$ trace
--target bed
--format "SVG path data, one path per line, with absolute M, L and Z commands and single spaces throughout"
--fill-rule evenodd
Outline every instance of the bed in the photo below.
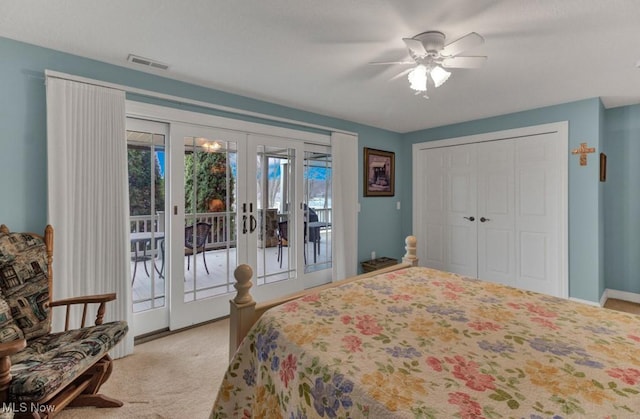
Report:
M 298 418 L 325 417 L 419 418 L 424 417 L 463 418 L 640 417 L 640 316 L 623 313 L 416 266 L 415 259 L 404 258 L 405 263 L 389 269 L 355 277 L 332 286 L 313 290 L 272 304 L 258 305 L 250 298 L 250 268 L 242 266 L 238 271 L 238 301 L 232 302 L 231 360 L 211 412 L 211 417 Z

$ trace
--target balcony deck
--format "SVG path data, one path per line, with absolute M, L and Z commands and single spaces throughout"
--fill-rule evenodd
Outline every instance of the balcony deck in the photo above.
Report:
M 184 269 L 185 301 L 189 301 L 235 292 L 233 272 L 237 265 L 236 250 L 234 247 L 228 249 L 211 250 L 192 256 L 184 257 Z M 132 289 L 133 309 L 134 313 L 154 308 L 161 307 L 165 304 L 165 281 L 160 272 L 164 273 L 161 253 L 154 257 L 150 257 L 145 261 L 141 259 L 137 261 L 132 260 L 131 265 L 132 275 L 135 267 L 135 276 L 132 282 Z M 283 247 L 284 259 L 281 267 L 277 257 L 278 247 L 258 248 L 258 265 L 256 275 L 258 279 L 258 285 L 274 282 L 288 278 L 290 274 L 287 255 L 288 247 Z M 305 243 L 306 257 L 305 272 L 331 268 L 331 229 L 322 229 L 320 233 L 319 253 L 314 262 L 313 243 Z M 209 275 L 205 269 L 203 255 L 206 259 Z M 189 257 L 191 268 L 187 269 Z M 264 276 L 265 271 L 268 275 Z

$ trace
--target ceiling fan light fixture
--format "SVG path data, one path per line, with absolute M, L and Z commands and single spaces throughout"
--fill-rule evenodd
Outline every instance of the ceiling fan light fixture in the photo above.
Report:
M 408 75 L 410 87 L 416 94 L 425 93 L 429 84 L 439 87 L 448 80 L 452 73 L 446 69 L 457 68 L 478 68 L 483 65 L 487 58 L 486 56 L 466 56 L 460 54 L 467 50 L 478 46 L 484 43 L 484 38 L 476 32 L 471 32 L 452 42 L 445 44 L 446 37 L 441 31 L 427 31 L 409 38 L 402 38 L 410 57 L 414 61 L 374 62 L 370 64 L 389 64 L 410 65 L 415 62 L 416 67 L 404 70 L 393 77 L 392 80 Z
M 450 76 L 452 72 L 447 71 L 443 68 L 440 66 L 436 66 L 431 70 L 430 74 L 436 88 L 440 86 L 446 82 Z
M 412 70 L 408 75 L 408 79 L 410 83 L 410 88 L 414 90 L 419 92 L 423 92 L 427 90 L 427 68 L 423 65 L 419 65 Z

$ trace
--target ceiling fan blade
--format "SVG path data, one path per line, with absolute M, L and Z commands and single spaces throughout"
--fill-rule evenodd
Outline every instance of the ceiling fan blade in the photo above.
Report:
M 487 59 L 487 56 L 459 56 L 446 58 L 442 61 L 442 66 L 446 68 L 479 68 L 483 66 Z
M 410 65 L 414 65 L 417 63 L 414 61 L 388 61 L 384 62 L 370 62 L 367 64 L 372 65 L 407 65 L 412 64 Z
M 441 53 L 442 56 L 452 57 L 457 55 L 467 50 L 478 46 L 484 43 L 484 38 L 476 32 L 472 32 L 450 43 L 444 47 Z
M 403 40 L 408 49 L 415 55 L 419 56 L 423 56 L 427 55 L 427 52 L 423 45 L 421 41 L 411 38 L 403 38 Z
M 397 74 L 393 77 L 390 80 L 390 81 L 395 80 L 406 75 L 411 71 L 413 70 L 413 68 L 409 68 Z

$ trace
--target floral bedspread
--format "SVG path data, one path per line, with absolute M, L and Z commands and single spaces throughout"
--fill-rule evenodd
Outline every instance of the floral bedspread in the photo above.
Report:
M 640 417 L 640 317 L 459 276 L 426 268 L 411 268 L 358 281 L 310 295 L 269 310 L 252 329 L 231 361 L 211 413 L 211 417 L 296 418 L 328 417 L 417 418 L 489 418 Z

